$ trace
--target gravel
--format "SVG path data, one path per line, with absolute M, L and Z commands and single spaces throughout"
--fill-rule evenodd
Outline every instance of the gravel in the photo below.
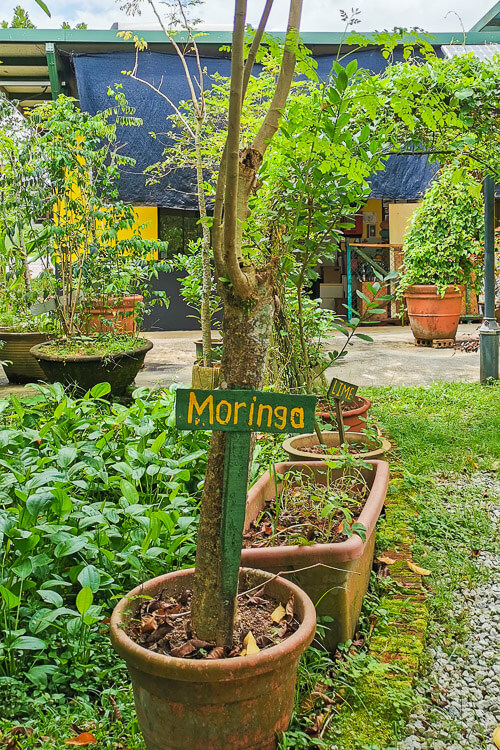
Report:
M 432 665 L 425 684 L 419 684 L 415 691 L 422 701 L 408 721 L 406 738 L 398 743 L 398 750 L 497 750 L 492 741 L 493 731 L 500 721 L 500 555 L 480 551 L 476 561 L 478 565 L 489 570 L 489 579 L 474 589 L 464 588 L 457 593 L 456 613 L 465 612 L 469 631 L 465 643 L 444 650 L 440 645 L 429 646 Z M 486 472 L 477 472 L 471 476 L 459 478 L 449 486 L 456 492 L 473 491 L 472 496 L 486 509 L 494 526 L 500 530 L 500 480 Z M 430 693 L 433 700 L 425 699 Z

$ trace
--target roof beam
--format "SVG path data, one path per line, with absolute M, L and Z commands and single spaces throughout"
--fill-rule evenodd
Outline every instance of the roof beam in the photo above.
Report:
M 52 99 L 55 101 L 60 94 L 62 89 L 59 77 L 58 62 L 55 44 L 49 41 L 45 46 L 45 50 L 48 69 L 52 95 Z

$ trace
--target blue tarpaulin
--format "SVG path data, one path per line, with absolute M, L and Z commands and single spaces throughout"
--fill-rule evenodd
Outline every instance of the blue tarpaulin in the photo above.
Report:
M 109 107 L 112 102 L 108 95 L 108 87 L 121 83 L 129 104 L 136 109 L 136 115 L 143 120 L 143 127 L 120 127 L 117 138 L 122 146 L 120 153 L 136 158 L 135 168 L 125 167 L 120 181 L 120 198 L 136 205 L 155 205 L 166 208 L 196 211 L 197 205 L 193 172 L 188 169 L 178 169 L 156 183 L 148 186 L 144 173 L 145 168 L 161 160 L 166 134 L 171 127 L 166 117 L 173 112 L 167 102 L 143 83 L 135 81 L 122 73 L 134 68 L 135 54 L 130 52 L 95 53 L 73 55 L 81 108 L 93 114 Z M 396 200 L 410 200 L 420 198 L 436 171 L 436 166 L 429 163 L 426 156 L 393 156 L 389 158 L 385 171 L 375 174 L 372 181 L 372 197 Z M 176 55 L 146 51 L 139 54 L 138 76 L 158 86 L 163 79 L 163 89 L 175 104 L 190 97 L 183 68 Z M 375 73 L 382 71 L 387 63 L 379 49 L 365 49 L 343 59 L 344 65 L 355 56 L 359 65 Z M 200 61 L 210 75 L 216 72 L 224 76 L 230 76 L 230 63 L 229 59 L 204 57 Z M 334 55 L 317 56 L 319 78 L 326 79 L 331 69 Z M 195 60 L 189 57 L 188 62 L 195 76 Z M 395 50 L 394 61 L 402 59 L 401 51 Z M 155 139 L 150 132 L 157 133 Z

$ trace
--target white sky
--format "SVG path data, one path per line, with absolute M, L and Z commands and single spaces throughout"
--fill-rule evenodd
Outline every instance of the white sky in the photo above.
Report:
M 354 4 L 360 11 L 361 24 L 357 26 L 357 30 L 391 29 L 395 26 L 413 27 L 417 26 L 429 31 L 460 31 L 462 26 L 467 30 L 487 11 L 492 7 L 494 0 L 478 0 L 474 4 L 467 0 L 347 0 L 304 0 L 302 31 L 338 31 L 344 29 L 338 12 L 341 8 L 348 12 Z M 114 21 L 127 22 L 127 17 L 115 0 L 45 0 L 52 14 L 51 20 L 41 11 L 33 0 L 0 0 L 0 20 L 12 18 L 12 8 L 20 3 L 29 13 L 33 21 L 39 28 L 59 27 L 64 19 L 73 24 L 83 21 L 91 28 L 108 29 Z M 233 0 L 205 0 L 204 4 L 196 9 L 196 15 L 209 24 L 231 24 L 234 5 Z M 275 0 L 274 7 L 267 30 L 282 30 L 285 24 L 288 5 L 287 0 Z M 256 24 L 264 4 L 263 0 L 249 0 L 248 23 Z M 141 20 L 149 24 L 153 19 L 150 12 L 144 12 L 140 18 L 135 17 L 134 26 Z

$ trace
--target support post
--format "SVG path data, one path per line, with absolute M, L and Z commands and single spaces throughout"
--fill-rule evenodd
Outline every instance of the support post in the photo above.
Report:
M 352 304 L 353 300 L 352 293 L 352 280 L 351 257 L 351 248 L 348 240 L 346 237 L 346 264 L 347 286 L 347 303 L 348 307 L 347 312 L 347 317 L 349 323 L 352 318 Z
M 339 434 L 340 446 L 342 446 L 346 442 L 345 437 L 345 431 L 342 414 L 342 408 L 340 399 L 334 397 L 334 401 L 336 413 L 336 417 Z
M 480 381 L 484 383 L 491 379 L 497 380 L 499 376 L 499 333 L 500 329 L 495 318 L 495 261 L 494 238 L 494 209 L 495 205 L 494 188 L 494 180 L 492 176 L 484 175 L 484 229 L 485 233 L 484 240 L 485 253 L 484 262 L 484 312 L 483 321 L 479 330 L 480 342 Z

